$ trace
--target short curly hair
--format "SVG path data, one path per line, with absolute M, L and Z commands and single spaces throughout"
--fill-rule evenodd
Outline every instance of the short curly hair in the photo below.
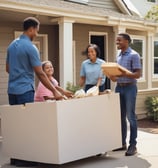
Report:
M 130 43 L 128 44 L 130 44 L 132 40 L 129 34 L 125 33 L 119 33 L 121 34 L 117 34 L 122 37 Z
M 31 27 L 37 28 L 40 24 L 39 20 L 34 17 L 27 17 L 29 18 L 25 18 L 23 22 L 23 30 L 26 31 Z

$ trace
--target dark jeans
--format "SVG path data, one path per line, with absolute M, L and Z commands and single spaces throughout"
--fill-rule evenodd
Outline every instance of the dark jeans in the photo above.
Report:
M 20 95 L 11 94 L 7 95 L 9 96 L 9 104 L 12 105 L 18 105 L 28 103 L 34 102 L 34 91 L 32 90 L 33 91 L 29 91 L 25 93 Z
M 105 88 L 105 87 L 104 83 L 103 85 L 99 86 L 99 92 L 104 92 Z M 89 89 L 97 85 L 85 85 L 85 92 Z
M 126 116 L 130 124 L 130 142 L 129 140 L 130 145 L 136 145 L 137 131 L 137 123 L 135 111 L 136 98 L 137 92 L 137 87 L 134 83 L 133 85 L 123 86 L 116 86 L 116 92 L 120 93 L 120 99 L 121 113 L 121 117 L 122 135 L 122 144 L 124 145 L 126 144 L 127 130 L 127 125 Z

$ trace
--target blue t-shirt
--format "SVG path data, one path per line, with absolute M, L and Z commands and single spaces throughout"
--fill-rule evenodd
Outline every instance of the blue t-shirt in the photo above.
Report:
M 135 51 L 133 50 L 129 47 L 124 53 L 120 53 L 118 57 L 117 58 L 117 63 L 122 66 L 129 70 L 129 71 L 134 72 L 134 70 L 139 69 L 141 69 L 141 63 L 139 54 Z M 136 79 L 125 77 L 119 77 L 117 81 L 119 83 L 136 83 Z
M 91 62 L 90 59 L 85 60 L 82 64 L 81 66 L 80 75 L 81 77 L 85 77 L 86 81 L 85 79 L 85 84 L 88 85 L 96 85 L 98 81 L 98 78 L 102 78 L 101 84 L 102 86 L 105 82 L 105 77 L 101 69 L 101 65 L 104 63 L 105 63 L 105 61 L 101 59 L 97 58 L 96 62 L 94 63 Z
M 7 52 L 7 57 L 6 62 L 9 66 L 9 73 L 8 90 L 8 94 L 13 94 L 17 95 L 25 93 L 29 91 L 34 90 L 34 71 L 33 67 L 37 66 L 41 66 L 41 62 L 39 56 L 39 52 L 35 45 L 32 43 L 28 36 L 27 36 L 23 34 L 18 38 L 13 41 L 9 46 Z

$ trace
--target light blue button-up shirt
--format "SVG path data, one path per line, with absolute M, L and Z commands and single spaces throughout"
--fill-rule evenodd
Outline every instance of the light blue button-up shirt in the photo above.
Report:
M 96 62 L 94 63 L 91 62 L 90 59 L 85 60 L 82 64 L 81 66 L 80 75 L 81 77 L 85 77 L 86 81 L 85 79 L 85 84 L 88 85 L 96 85 L 98 81 L 98 78 L 102 78 L 101 84 L 99 85 L 103 85 L 105 82 L 105 75 L 103 75 L 101 68 L 101 66 L 104 62 L 105 64 L 105 61 L 101 59 L 97 58 Z
M 124 53 L 120 53 L 118 57 L 117 58 L 117 63 L 122 66 L 129 70 L 129 71 L 134 72 L 134 70 L 139 69 L 141 69 L 141 65 L 140 58 L 139 54 L 135 51 L 133 50 L 129 47 Z M 136 79 L 129 78 L 125 77 L 119 77 L 117 81 L 119 83 L 136 83 Z
M 28 36 L 24 35 L 21 35 L 21 36 L 13 41 L 9 46 L 7 52 L 7 57 L 6 62 L 9 66 L 9 73 L 8 90 L 8 94 L 15 94 L 17 95 L 25 93 L 29 91 L 34 90 L 34 72 L 33 67 L 37 66 L 41 66 L 41 61 L 40 61 L 38 49 L 36 47 L 31 41 Z

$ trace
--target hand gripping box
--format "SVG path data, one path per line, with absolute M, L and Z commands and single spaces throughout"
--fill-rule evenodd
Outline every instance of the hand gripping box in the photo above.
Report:
M 102 69 L 104 74 L 109 77 L 110 76 L 119 76 L 123 74 L 124 73 L 129 74 L 133 73 L 131 72 L 125 68 L 120 65 L 116 63 L 110 62 L 106 62 L 108 63 L 103 63 L 101 66 Z
M 3 138 L 2 145 L 3 151 L 11 158 L 15 158 L 24 160 L 55 164 L 61 164 L 96 155 L 119 147 L 122 145 L 121 140 L 121 128 L 120 111 L 119 94 L 112 93 L 98 96 L 52 102 L 34 103 L 23 105 L 8 106 L 8 105 L 0 106 L 0 110 L 2 121 L 2 134 Z

